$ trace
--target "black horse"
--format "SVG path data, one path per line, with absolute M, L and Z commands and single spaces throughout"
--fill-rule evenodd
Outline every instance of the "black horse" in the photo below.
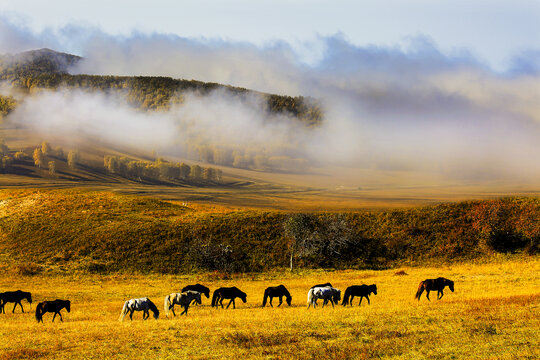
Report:
M 60 311 L 65 308 L 69 314 L 70 310 L 70 300 L 63 300 L 57 299 L 53 301 L 46 301 L 42 302 L 37 305 L 36 310 L 35 317 L 38 322 L 43 322 L 42 318 L 44 313 L 49 312 L 55 312 L 52 320 L 54 322 L 56 315 L 60 316 L 61 321 L 63 321 Z
M 235 298 L 240 297 L 245 304 L 247 300 L 247 295 L 236 287 L 223 287 L 214 291 L 211 306 L 217 308 L 219 304 L 223 309 L 223 299 L 230 299 L 230 301 L 226 308 L 230 308 L 229 307 L 232 302 L 234 309 L 235 307 Z
M 365 297 L 370 305 L 370 301 L 369 296 L 372 293 L 377 295 L 377 286 L 374 284 L 370 285 L 356 285 L 350 286 L 346 289 L 343 300 L 342 305 L 344 306 L 349 305 L 353 306 L 353 300 L 355 296 L 360 296 L 360 300 L 358 305 L 360 306 L 361 302 L 364 297 Z
M 4 307 L 6 303 L 11 302 L 15 303 L 12 312 L 14 312 L 17 305 L 21 307 L 22 312 L 25 313 L 21 303 L 22 300 L 25 299 L 31 304 L 32 303 L 31 292 L 24 292 L 20 290 L 15 291 L 0 293 L 0 313 L 5 313 Z
M 284 285 L 278 285 L 280 286 L 266 288 L 262 305 L 264 308 L 267 302 L 268 298 L 270 298 L 269 302 L 271 307 L 273 307 L 272 302 L 273 298 L 275 297 L 279 297 L 279 302 L 278 307 L 282 305 L 283 301 L 282 301 L 284 296 L 286 297 L 286 301 L 289 306 L 291 306 L 291 303 L 292 297 L 289 292 Z
M 210 294 L 210 289 L 207 287 L 198 283 L 194 285 L 189 285 L 184 287 L 181 292 L 185 292 L 189 290 L 199 292 L 203 294 L 208 298 L 209 298 Z M 195 304 L 197 304 L 196 301 Z
M 334 287 L 329 283 L 323 283 L 325 284 L 320 284 L 312 286 L 310 289 L 312 289 L 316 287 Z
M 419 285 L 415 298 L 419 300 L 424 290 L 426 290 L 426 296 L 429 302 L 430 301 L 429 296 L 430 291 L 438 291 L 437 300 L 439 300 L 444 296 L 443 290 L 447 285 L 453 293 L 454 291 L 454 282 L 450 280 L 445 278 L 440 277 L 436 279 L 427 279 L 421 282 Z

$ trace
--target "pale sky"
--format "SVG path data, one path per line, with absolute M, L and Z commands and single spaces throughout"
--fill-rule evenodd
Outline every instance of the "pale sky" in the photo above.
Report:
M 525 51 L 540 49 L 540 0 L 455 0 L 451 1 L 419 0 L 383 0 L 365 1 L 343 0 L 201 0 L 197 1 L 167 0 L 142 1 L 138 0 L 94 0 L 90 1 L 56 0 L 1 0 L 0 5 L 0 16 L 18 25 L 30 28 L 33 32 L 41 32 L 45 29 L 54 31 L 70 25 L 93 27 L 112 35 L 128 35 L 135 31 L 145 33 L 173 34 L 181 37 L 219 39 L 230 41 L 243 41 L 261 45 L 278 40 L 287 41 L 310 57 L 316 56 L 317 49 L 310 49 L 309 42 L 320 36 L 342 34 L 350 43 L 355 45 L 400 46 L 412 37 L 424 36 L 432 40 L 444 53 L 451 54 L 467 51 L 480 60 L 499 70 L 505 70 L 511 58 Z

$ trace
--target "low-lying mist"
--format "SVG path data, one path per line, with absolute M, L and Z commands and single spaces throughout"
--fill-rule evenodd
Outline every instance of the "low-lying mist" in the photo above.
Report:
M 119 96 L 79 91 L 40 92 L 27 98 L 10 117 L 43 133 L 75 138 L 80 135 L 104 139 L 112 143 L 141 147 L 172 156 L 195 158 L 212 163 L 262 170 L 307 171 L 314 168 L 334 167 L 431 173 L 450 179 L 476 180 L 533 179 L 540 175 L 540 104 L 538 52 L 529 52 L 530 56 L 516 55 L 516 60 L 505 73 L 496 72 L 464 50 L 444 55 L 431 40 L 422 37 L 414 38 L 404 45 L 391 47 L 371 46 L 360 47 L 350 43 L 342 35 L 320 38 L 318 46 L 324 50 L 321 57 L 308 66 L 287 43 L 277 42 L 263 47 L 219 40 L 189 39 L 172 35 L 134 34 L 129 37 L 115 37 L 94 29 L 71 27 L 55 34 L 31 34 L 4 23 L 22 42 L 57 45 L 65 52 L 78 39 L 79 54 L 85 58 L 70 72 L 76 73 L 112 75 L 156 75 L 216 82 L 279 94 L 313 96 L 323 104 L 325 116 L 321 127 L 309 128 L 290 116 L 269 114 L 257 97 L 242 99 L 223 92 L 214 92 L 207 95 L 187 94 L 182 104 L 172 105 L 168 111 L 142 112 L 133 109 Z M 68 32 L 77 35 L 66 42 Z

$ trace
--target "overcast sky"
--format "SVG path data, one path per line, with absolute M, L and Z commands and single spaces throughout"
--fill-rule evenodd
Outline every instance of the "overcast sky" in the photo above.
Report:
M 431 39 L 444 54 L 468 53 L 496 70 L 503 71 L 512 66 L 516 58 L 527 52 L 540 49 L 540 0 L 454 0 L 450 1 L 418 0 L 385 0 L 367 1 L 345 0 L 214 0 L 185 1 L 181 0 L 95 0 L 91 1 L 55 0 L 1 0 L 0 5 L 0 15 L 15 25 L 22 26 L 37 34 L 44 31 L 56 32 L 63 28 L 74 26 L 92 27 L 111 35 L 130 35 L 134 32 L 168 34 L 191 38 L 232 41 L 244 41 L 260 46 L 279 40 L 289 42 L 306 62 L 316 62 L 322 55 L 322 50 L 317 44 L 316 38 L 339 34 L 352 44 L 359 46 L 373 45 L 394 47 L 403 45 L 412 37 L 422 36 Z M 65 42 L 63 51 L 77 51 L 76 45 Z

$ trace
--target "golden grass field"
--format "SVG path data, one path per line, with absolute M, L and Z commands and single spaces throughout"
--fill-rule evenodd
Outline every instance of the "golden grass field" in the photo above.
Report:
M 26 313 L 11 313 L 12 305 L 6 305 L 7 314 L 0 314 L 0 359 L 40 358 L 49 359 L 150 358 L 191 358 L 200 359 L 243 358 L 353 359 L 378 358 L 415 359 L 423 358 L 540 359 L 540 260 L 536 257 L 492 259 L 484 264 L 455 264 L 450 266 L 405 268 L 381 271 L 302 271 L 291 274 L 286 270 L 260 274 L 233 275 L 231 279 L 223 279 L 216 273 L 177 276 L 169 275 L 97 275 L 79 274 L 21 277 L 8 272 L 0 281 L 0 291 L 21 289 L 32 292 L 34 301 L 31 307 L 23 300 Z M 221 286 L 237 286 L 248 294 L 246 305 L 238 300 L 236 309 L 220 310 L 211 308 L 209 299 L 203 298 L 203 306 L 191 307 L 188 316 L 166 318 L 162 312 L 164 296 L 188 284 L 200 282 L 214 289 Z M 362 306 L 306 309 L 306 294 L 310 286 L 327 280 L 343 291 L 348 285 L 377 283 L 378 295 L 371 295 L 370 307 L 363 301 Z M 135 313 L 133 321 L 118 322 L 124 300 L 145 296 L 151 298 L 162 313 L 159 320 L 142 321 L 142 313 Z M 455 280 L 455 294 L 446 289 L 444 298 L 438 302 L 433 292 L 429 303 L 423 296 L 419 303 L 413 298 L 420 280 L 443 276 Z M 44 324 L 38 324 L 33 315 L 38 302 L 57 298 L 72 300 L 72 313 L 63 312 L 64 322 L 51 322 L 52 314 L 44 314 Z M 260 308 L 264 289 L 279 284 L 287 286 L 293 297 L 292 307 Z M 403 270 L 409 275 L 395 276 L 396 270 Z

